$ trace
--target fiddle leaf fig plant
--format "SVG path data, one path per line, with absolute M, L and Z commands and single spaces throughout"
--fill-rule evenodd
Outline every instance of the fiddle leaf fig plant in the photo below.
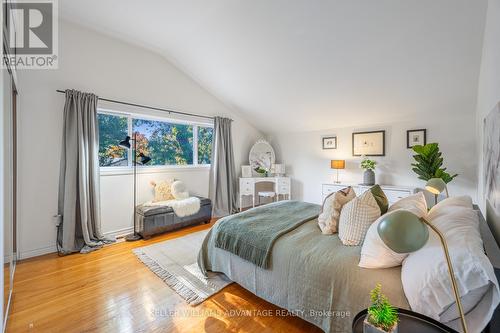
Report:
M 417 174 L 419 179 L 426 181 L 432 178 L 441 178 L 446 183 L 451 182 L 459 174 L 454 174 L 452 175 L 448 173 L 446 168 L 442 168 L 443 162 L 442 152 L 440 152 L 438 143 L 431 143 L 424 145 L 418 145 L 411 147 L 416 154 L 412 156 L 416 162 L 411 164 L 413 171 Z
M 386 332 L 390 332 L 393 331 L 398 321 L 398 316 L 397 309 L 390 304 L 386 296 L 381 293 L 381 285 L 379 282 L 374 289 L 370 293 L 371 305 L 368 309 L 368 314 L 367 319 L 368 323 Z

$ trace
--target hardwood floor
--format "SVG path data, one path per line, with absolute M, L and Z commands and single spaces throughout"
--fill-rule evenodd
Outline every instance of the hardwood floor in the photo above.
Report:
M 205 302 L 195 307 L 189 306 L 162 281 L 135 257 L 131 249 L 178 237 L 210 227 L 214 221 L 210 224 L 191 227 L 158 236 L 146 241 L 124 242 L 108 246 L 101 250 L 88 254 L 76 254 L 64 257 L 51 254 L 19 262 L 16 269 L 12 307 L 6 332 L 121 332 L 288 332 L 321 332 L 321 330 L 297 317 L 289 316 L 277 316 L 281 309 L 259 298 L 236 284 L 232 284 Z

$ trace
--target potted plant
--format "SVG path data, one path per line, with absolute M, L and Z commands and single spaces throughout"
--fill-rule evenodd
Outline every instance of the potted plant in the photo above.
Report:
M 413 171 L 417 174 L 419 179 L 427 181 L 433 178 L 441 178 L 446 184 L 452 181 L 458 174 L 450 175 L 446 170 L 446 168 L 442 168 L 443 162 L 442 154 L 439 149 L 438 143 L 430 143 L 425 145 L 418 145 L 411 147 L 416 154 L 417 155 L 412 155 L 416 162 L 411 164 Z
M 398 318 L 397 309 L 390 304 L 386 296 L 381 293 L 381 284 L 377 284 L 375 288 L 370 292 L 371 304 L 367 311 L 367 315 L 363 323 L 363 333 L 380 333 L 384 332 L 391 333 L 397 333 L 398 329 Z
M 363 159 L 360 165 L 360 167 L 364 170 L 363 185 L 374 185 L 375 183 L 375 175 L 374 170 L 376 166 L 377 162 L 376 161 L 365 158 L 366 159 Z
M 257 166 L 254 170 L 262 177 L 267 177 L 269 172 L 268 170 L 267 170 L 261 166 Z

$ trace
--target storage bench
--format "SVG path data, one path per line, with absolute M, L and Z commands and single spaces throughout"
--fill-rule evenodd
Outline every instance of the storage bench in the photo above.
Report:
M 138 233 L 145 239 L 149 238 L 153 235 L 180 228 L 186 226 L 201 223 L 210 223 L 212 207 L 210 199 L 201 197 L 199 197 L 201 202 L 200 209 L 196 214 L 188 216 L 182 217 L 177 216 L 171 207 L 165 206 L 145 206 L 141 205 L 137 206 L 136 212 L 138 228 Z

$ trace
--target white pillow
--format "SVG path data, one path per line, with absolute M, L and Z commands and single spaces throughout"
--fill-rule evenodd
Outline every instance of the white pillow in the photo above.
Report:
M 361 251 L 359 266 L 365 268 L 386 268 L 399 266 L 408 255 L 407 253 L 398 253 L 393 251 L 388 247 L 385 244 L 380 237 L 377 229 L 378 225 L 383 218 L 399 210 L 406 210 L 410 211 L 419 217 L 425 217 L 427 213 L 427 207 L 425 197 L 422 191 L 419 193 L 406 197 L 398 201 L 391 206 L 386 214 L 381 217 L 371 225 L 367 232 Z
M 356 197 L 354 190 L 350 186 L 336 192 L 332 193 L 326 197 L 323 203 L 322 210 L 318 217 L 318 224 L 323 234 L 332 234 L 338 232 L 338 226 L 340 215 L 341 210 L 344 205 Z
M 171 192 L 173 197 L 177 200 L 187 199 L 189 197 L 189 193 L 187 190 L 186 186 L 182 181 L 178 180 L 177 180 L 172 183 L 171 188 Z
M 458 197 L 454 197 L 448 198 L 440 202 L 431 208 L 428 214 L 428 220 L 432 220 L 442 215 L 452 211 L 458 207 L 467 208 L 472 209 L 473 205 L 472 204 L 472 200 L 470 196 L 460 196 Z
M 368 190 L 358 197 L 350 201 L 346 204 L 343 207 L 340 214 L 339 227 L 339 237 L 344 245 L 354 246 L 359 245 L 363 242 L 367 231 L 371 224 L 381 215 L 381 211 L 373 194 Z
M 435 208 L 430 220 L 443 234 L 446 239 L 468 325 L 470 332 L 480 332 L 487 324 L 494 310 L 500 301 L 500 293 L 492 265 L 484 253 L 479 228 L 477 212 L 469 208 L 444 204 Z M 442 246 L 436 233 L 429 229 L 429 240 L 423 248 L 409 255 L 403 262 L 401 276 L 404 291 L 412 310 L 423 314 L 445 323 L 456 330 L 460 327 L 460 318 L 456 307 L 454 295 Z

